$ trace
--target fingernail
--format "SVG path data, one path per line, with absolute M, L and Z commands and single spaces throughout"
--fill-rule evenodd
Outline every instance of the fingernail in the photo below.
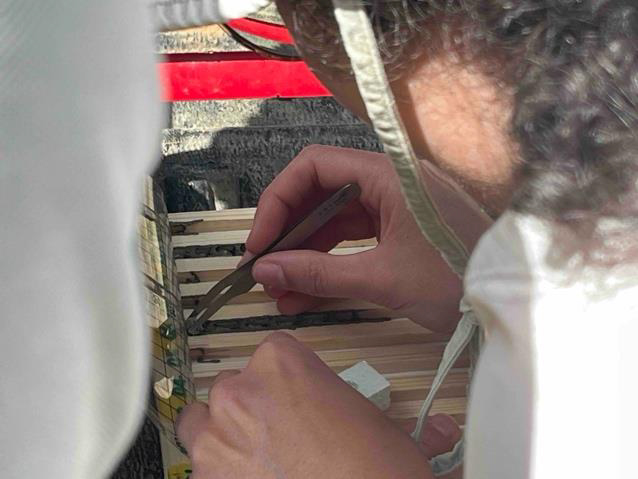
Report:
M 252 270 L 253 277 L 256 282 L 273 287 L 285 288 L 285 277 L 282 268 L 277 264 L 265 262 L 256 263 Z
M 431 417 L 430 422 L 431 426 L 442 435 L 445 439 L 454 439 L 457 434 L 458 427 L 455 422 L 451 417 L 442 414 L 438 414 Z
M 242 266 L 256 256 L 255 255 L 255 254 L 247 250 L 242 257 L 239 262 L 237 268 L 241 267 Z

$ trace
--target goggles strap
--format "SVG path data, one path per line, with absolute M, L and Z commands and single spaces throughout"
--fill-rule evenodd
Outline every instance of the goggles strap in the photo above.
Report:
M 360 0 L 333 0 L 335 15 L 346 51 L 350 59 L 353 72 L 370 120 L 397 172 L 407 204 L 426 239 L 436 248 L 453 271 L 462 278 L 469 258 L 469 251 L 443 219 L 421 180 L 421 168 L 401 119 L 378 49 L 376 39 L 365 8 Z M 413 438 L 419 438 L 436 393 L 452 366 L 465 348 L 478 334 L 478 324 L 470 308 L 462 300 L 461 305 L 463 316 L 445 349 L 442 359 L 431 387 L 420 411 Z M 450 453 L 439 455 L 431 460 L 432 470 L 438 475 L 448 472 L 462 462 L 464 448 L 462 439 Z
M 453 271 L 462 278 L 469 256 L 467 248 L 443 219 L 421 180 L 421 166 L 414 152 L 402 121 L 384 69 L 383 63 L 378 50 L 375 36 L 366 11 L 360 0 L 333 0 L 335 14 L 346 51 L 349 56 L 359 91 L 365 103 L 368 115 L 376 132 L 383 144 L 386 152 L 391 159 L 399 177 L 403 193 L 420 229 L 431 244 L 436 248 Z

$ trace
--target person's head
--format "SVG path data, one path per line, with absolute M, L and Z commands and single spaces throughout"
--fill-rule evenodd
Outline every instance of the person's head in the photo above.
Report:
M 634 227 L 638 214 L 638 5 L 635 0 L 367 0 L 366 4 L 400 109 L 417 153 L 444 168 L 490 211 L 496 214 L 508 206 L 569 225 L 580 235 L 591 240 L 600 226 L 612 219 L 625 234 Z M 305 60 L 343 104 L 365 119 L 365 108 L 359 96 L 339 35 L 330 0 L 277 0 L 278 7 Z

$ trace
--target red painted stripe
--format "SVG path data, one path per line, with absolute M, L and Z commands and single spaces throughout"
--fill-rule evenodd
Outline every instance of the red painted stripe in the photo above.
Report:
M 274 41 L 286 44 L 294 44 L 294 40 L 286 28 L 282 26 L 257 20 L 246 18 L 242 18 L 229 21 L 227 23 L 230 27 L 242 32 L 250 34 Z
M 168 61 L 157 64 L 163 91 L 163 100 L 168 102 L 220 99 L 255 98 L 329 96 L 330 92 L 325 88 L 302 61 L 281 61 L 264 58 L 252 53 L 213 53 L 215 54 L 167 55 Z

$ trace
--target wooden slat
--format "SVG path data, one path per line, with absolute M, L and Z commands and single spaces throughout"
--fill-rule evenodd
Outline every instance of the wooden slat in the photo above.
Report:
M 239 208 L 237 209 L 211 210 L 188 212 L 169 213 L 168 218 L 171 223 L 188 222 L 203 220 L 204 221 L 227 221 L 238 220 L 253 219 L 257 208 Z
M 338 373 L 360 361 L 365 360 L 382 374 L 421 370 L 434 370 L 437 366 L 446 343 L 428 343 L 424 344 L 407 344 L 321 351 L 315 353 L 330 367 Z M 232 369 L 243 369 L 247 364 L 251 356 L 221 358 L 220 363 L 193 363 L 193 373 L 195 378 L 213 377 L 223 370 Z M 467 356 L 462 356 L 455 367 L 467 367 Z
M 435 371 L 414 371 L 386 374 L 385 377 L 391 384 L 391 398 L 392 402 L 396 402 L 412 400 L 424 400 L 427 392 L 431 386 L 435 375 Z M 437 398 L 464 397 L 467 391 L 468 373 L 468 369 L 453 369 L 445 380 L 437 395 Z
M 193 272 L 220 271 L 224 274 L 228 274 L 226 272 L 234 270 L 237 266 L 242 257 L 238 256 L 222 256 L 220 257 L 197 258 L 177 259 L 176 261 L 176 265 L 178 273 Z
M 249 230 L 234 230 L 230 231 L 223 231 L 211 232 L 189 235 L 175 235 L 172 239 L 174 247 L 203 246 L 210 245 L 219 245 L 238 244 L 245 243 L 249 233 Z
M 453 416 L 460 424 L 464 424 L 465 420 L 465 414 L 467 402 L 466 398 L 457 398 L 435 399 L 431 410 L 430 414 L 436 414 L 441 413 Z M 386 415 L 392 419 L 396 420 L 403 419 L 408 419 L 417 417 L 422 403 L 421 399 L 414 401 L 407 401 L 391 404 L 389 409 L 386 411 Z
M 250 291 L 234 298 L 235 302 L 231 301 L 227 304 L 257 303 L 258 302 L 271 302 L 272 298 L 265 293 L 262 284 L 256 284 Z M 198 297 L 204 295 L 219 282 L 217 281 L 213 281 L 211 282 L 205 282 L 180 284 L 180 293 L 183 298 L 190 297 Z
M 173 247 L 179 247 L 217 245 L 240 244 L 245 242 L 249 234 L 249 230 L 230 230 L 228 231 L 220 231 L 210 232 L 188 235 L 177 235 L 173 236 Z M 373 246 L 377 244 L 375 237 L 370 239 L 347 241 L 340 243 L 345 247 L 368 246 Z
M 379 345 L 409 344 L 448 340 L 449 334 L 434 333 L 405 318 L 398 318 L 387 321 L 374 323 L 342 324 L 303 328 L 284 331 L 314 350 L 326 349 L 350 348 Z M 262 331 L 258 332 L 250 332 L 228 333 L 189 337 L 189 347 L 193 349 L 216 350 L 226 352 L 231 355 L 240 348 L 256 348 L 272 331 Z
M 229 231 L 250 230 L 252 227 L 254 215 L 256 208 L 246 208 L 242 209 L 231 209 L 215 211 L 185 212 L 187 213 L 173 213 L 168 215 L 171 223 L 193 223 L 184 225 L 186 234 L 200 233 L 222 231 Z
M 182 224 L 184 232 L 173 236 L 173 243 L 174 247 L 216 244 L 229 244 L 244 243 L 252 226 L 256 208 L 245 208 L 241 209 L 234 209 L 176 213 L 169 214 L 169 221 L 174 224 Z M 368 246 L 376 246 L 376 239 L 361 240 L 343 242 L 339 247 Z
M 375 323 L 341 324 L 316 327 L 306 327 L 287 332 L 311 349 L 316 351 L 410 344 L 422 344 L 449 340 L 449 335 L 431 332 L 415 325 L 421 331 L 413 332 L 402 332 L 401 324 L 395 323 L 403 321 L 411 322 L 405 318 Z M 226 358 L 246 356 L 252 355 L 258 346 L 272 331 L 263 331 L 250 333 L 229 333 L 201 336 L 210 340 L 195 341 L 198 337 L 191 338 L 190 348 L 194 351 L 192 355 L 193 359 L 203 356 L 218 358 Z M 371 331 L 368 333 L 348 333 L 352 330 L 358 331 Z M 372 326 L 380 326 L 380 332 L 375 332 Z M 221 338 L 216 342 L 216 336 L 224 336 L 229 339 Z M 235 340 L 232 336 L 242 336 Z M 393 331 L 393 325 L 398 331 Z M 313 331 L 322 331 L 317 333 Z

